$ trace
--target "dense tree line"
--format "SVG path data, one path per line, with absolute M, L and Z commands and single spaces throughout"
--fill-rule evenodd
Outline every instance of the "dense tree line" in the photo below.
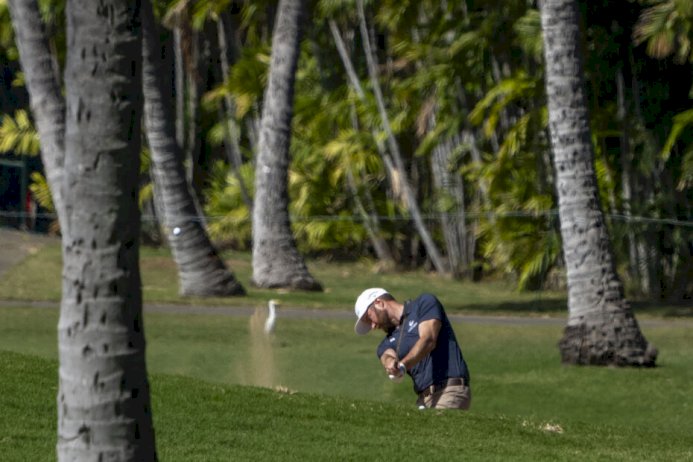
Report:
M 341 257 L 373 255 L 383 268 L 423 266 L 458 277 L 476 278 L 491 272 L 513 276 L 521 289 L 539 288 L 559 279 L 564 267 L 549 139 L 539 10 L 534 2 L 514 0 L 507 2 L 363 2 L 315 1 L 306 3 L 300 26 L 304 32 L 296 65 L 287 176 L 289 229 L 280 233 L 282 240 L 293 238 L 300 252 Z M 658 2 L 652 7 L 633 1 L 617 6 L 610 2 L 580 2 L 585 55 L 585 78 L 600 195 L 618 262 L 633 293 L 680 300 L 691 295 L 691 166 L 688 94 L 691 87 L 685 27 L 691 16 L 679 2 Z M 167 117 L 173 117 L 166 140 L 172 137 L 191 189 L 191 204 L 165 214 L 164 196 L 150 204 L 158 203 L 159 216 L 171 245 L 197 223 L 205 224 L 215 242 L 248 249 L 253 241 L 252 202 L 256 184 L 262 114 L 270 72 L 271 43 L 278 4 L 272 2 L 188 1 L 155 2 L 156 30 L 161 41 L 158 66 Z M 60 1 L 40 2 L 46 27 L 56 33 L 50 38 L 56 68 L 64 57 Z M 4 74 L 21 81 L 11 35 L 3 38 Z M 151 178 L 160 172 L 150 130 Z M 170 216 L 197 217 L 180 227 Z M 18 108 L 5 107 L 8 124 Z

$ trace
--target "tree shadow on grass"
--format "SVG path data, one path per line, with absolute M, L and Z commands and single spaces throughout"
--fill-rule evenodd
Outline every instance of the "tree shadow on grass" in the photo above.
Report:
M 568 312 L 567 299 L 553 298 L 511 302 L 471 303 L 452 303 L 447 309 L 454 313 L 472 312 L 486 314 L 510 314 L 527 315 L 531 314 L 554 315 L 562 315 Z M 636 315 L 643 314 L 665 317 L 676 317 L 693 318 L 693 301 L 685 300 L 679 302 L 641 301 L 630 301 L 631 306 Z
M 450 307 L 451 311 L 459 313 L 468 312 L 476 312 L 488 314 L 530 314 L 534 313 L 539 314 L 565 314 L 567 311 L 567 299 L 537 299 L 533 300 L 511 302 L 489 303 L 464 303 L 454 304 Z
M 637 301 L 632 301 L 631 306 L 636 313 L 645 313 L 658 316 L 667 317 L 676 317 L 693 318 L 693 300 L 669 301 L 660 301 L 641 300 Z

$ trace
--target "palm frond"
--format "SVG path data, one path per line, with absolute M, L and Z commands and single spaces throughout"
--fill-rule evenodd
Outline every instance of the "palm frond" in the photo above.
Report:
M 31 182 L 29 188 L 32 193 L 35 200 L 42 208 L 50 212 L 55 212 L 55 208 L 49 186 L 45 177 L 39 172 L 32 172 L 30 176 Z
M 512 78 L 504 79 L 488 91 L 482 99 L 477 104 L 469 115 L 469 120 L 476 125 L 483 124 L 485 134 L 489 136 L 493 133 L 500 118 L 502 111 L 512 102 L 520 98 L 527 97 L 539 87 L 538 83 L 536 78 L 531 78 L 523 73 L 519 73 Z
M 24 110 L 17 110 L 15 114 L 14 118 L 7 115 L 3 116 L 0 125 L 0 153 L 4 153 L 13 152 L 21 155 L 36 156 L 40 151 L 40 144 L 38 135 L 26 111 Z
M 671 154 L 672 149 L 686 128 L 693 125 L 693 109 L 684 111 L 674 116 L 671 130 L 663 147 L 660 152 L 660 158 L 666 162 Z
M 693 31 L 693 8 L 689 0 L 664 0 L 657 3 L 643 11 L 634 28 L 633 37 L 636 44 L 640 44 L 646 42 L 648 55 L 658 58 L 663 58 L 674 54 L 677 62 L 684 62 L 691 57 L 691 43 Z
M 688 188 L 693 188 L 693 146 L 689 146 L 689 149 L 685 152 L 683 157 L 681 166 L 682 170 L 681 175 L 677 187 L 678 190 L 682 191 Z

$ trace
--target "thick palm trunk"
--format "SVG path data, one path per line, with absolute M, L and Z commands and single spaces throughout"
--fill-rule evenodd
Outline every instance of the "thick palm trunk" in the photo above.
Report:
M 64 197 L 66 206 L 63 228 L 63 292 L 58 330 L 59 350 L 58 430 L 57 453 L 59 461 L 84 461 L 107 460 L 131 461 L 156 460 L 149 387 L 145 362 L 145 340 L 143 327 L 141 283 L 138 265 L 140 217 L 138 203 L 141 103 L 141 34 L 138 2 L 119 0 L 102 1 L 72 0 L 67 3 L 68 47 L 66 70 L 66 116 Z
M 654 366 L 657 352 L 645 339 L 623 293 L 623 286 L 616 272 L 608 234 L 600 204 L 594 168 L 594 151 L 591 141 L 579 46 L 579 34 L 577 2 L 573 0 L 544 0 L 541 15 L 543 31 L 550 132 L 556 171 L 560 221 L 567 272 L 569 319 L 559 346 L 563 362 L 573 364 Z
M 15 42 L 19 50 L 21 66 L 24 72 L 26 86 L 29 92 L 32 112 L 40 139 L 41 149 L 41 157 L 54 205 L 60 222 L 64 222 L 64 202 L 61 189 L 64 159 L 65 113 L 65 106 L 49 46 L 48 38 L 41 17 L 37 0 L 10 0 L 9 4 L 15 36 Z
M 288 209 L 288 179 L 290 134 L 293 106 L 295 75 L 300 48 L 301 24 L 304 6 L 302 0 L 281 0 L 278 7 L 277 18 L 273 34 L 269 82 L 265 95 L 256 165 L 255 185 L 256 189 L 253 212 L 253 283 L 264 288 L 282 287 L 306 290 L 322 290 L 321 286 L 309 273 L 302 257 L 299 253 L 291 230 Z
M 143 87 L 145 102 L 145 121 L 147 136 L 152 156 L 152 171 L 157 190 L 161 198 L 165 232 L 178 268 L 181 295 L 214 296 L 243 295 L 245 291 L 217 253 L 208 236 L 203 223 L 198 217 L 202 215 L 196 204 L 185 174 L 181 150 L 175 138 L 175 123 L 171 98 L 165 90 L 164 71 L 159 55 L 160 45 L 149 0 L 143 0 L 142 5 L 143 30 L 144 38 Z

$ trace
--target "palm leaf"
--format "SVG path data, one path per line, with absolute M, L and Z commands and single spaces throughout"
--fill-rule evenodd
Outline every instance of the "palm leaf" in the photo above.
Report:
M 36 156 L 40 151 L 40 144 L 38 135 L 29 118 L 28 113 L 24 110 L 16 110 L 14 118 L 7 115 L 3 116 L 0 125 L 0 152 L 4 153 L 13 152 L 21 155 Z

